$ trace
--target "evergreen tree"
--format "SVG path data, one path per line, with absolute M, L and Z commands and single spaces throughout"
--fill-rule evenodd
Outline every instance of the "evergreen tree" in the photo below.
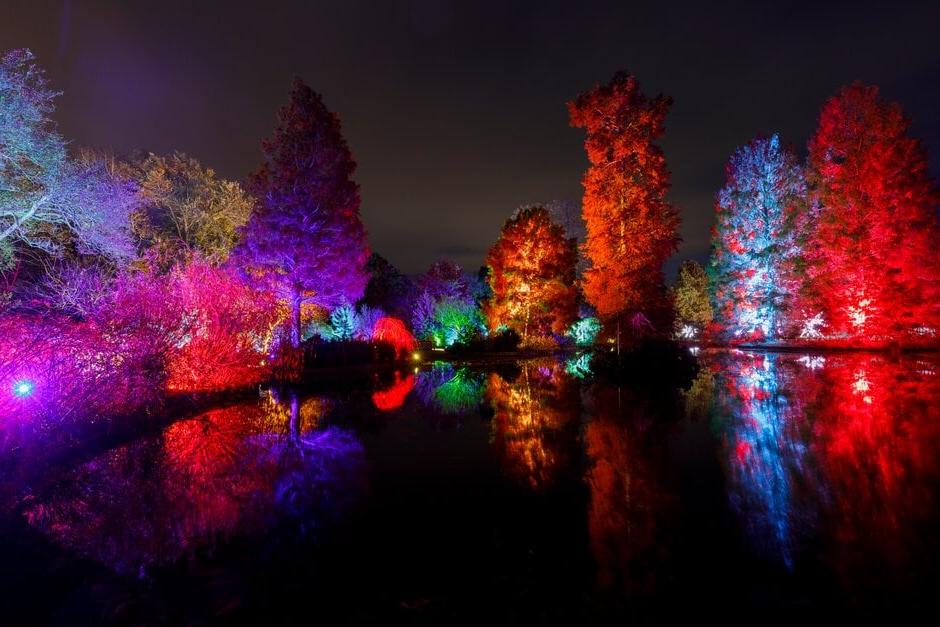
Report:
M 668 308 L 661 266 L 678 247 L 678 212 L 664 199 L 670 184 L 663 151 L 657 143 L 664 132 L 664 120 L 671 101 L 662 95 L 650 100 L 641 92 L 635 77 L 620 72 L 606 85 L 595 87 L 568 104 L 571 125 L 586 130 L 585 146 L 590 166 L 584 177 L 583 215 L 587 231 L 584 251 L 590 264 L 584 275 L 584 294 L 606 324 L 619 323 L 629 317 L 637 321 L 639 312 L 649 313 L 656 322 L 664 322 Z
M 711 267 L 715 318 L 727 338 L 772 340 L 780 337 L 784 320 L 783 311 L 790 305 L 797 289 L 795 266 L 800 251 L 797 239 L 797 225 L 803 214 L 806 187 L 802 169 L 792 153 L 781 146 L 777 134 L 767 138 L 757 138 L 737 150 L 727 165 L 727 182 L 718 195 L 716 204 L 717 222 L 713 232 Z
M 341 132 L 339 118 L 325 107 L 320 96 L 297 78 L 292 88 L 289 104 L 280 111 L 275 135 L 263 143 L 264 164 L 252 177 L 250 188 L 257 198 L 258 205 L 245 230 L 239 257 L 248 274 L 263 282 L 291 308 L 291 343 L 298 346 L 301 338 L 301 306 L 310 303 L 330 309 L 343 300 L 354 302 L 362 296 L 368 277 L 364 267 L 369 255 L 365 231 L 359 216 L 359 187 L 350 179 L 356 167 Z
M 809 143 L 808 176 L 814 218 L 805 251 L 807 271 L 804 293 L 808 318 L 820 313 L 827 324 L 823 335 L 878 342 L 886 340 L 906 341 L 912 338 L 935 337 L 940 330 L 940 247 L 936 210 L 939 195 L 929 175 L 926 150 L 908 134 L 910 122 L 898 105 L 881 100 L 877 88 L 856 83 L 843 89 L 823 105 L 816 133 Z

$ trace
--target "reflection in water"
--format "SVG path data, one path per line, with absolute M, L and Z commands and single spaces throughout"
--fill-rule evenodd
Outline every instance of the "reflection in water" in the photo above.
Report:
M 733 508 L 743 517 L 748 533 L 770 557 L 776 556 L 788 569 L 793 567 L 793 535 L 797 515 L 792 509 L 791 477 L 803 477 L 806 448 L 801 436 L 803 413 L 799 395 L 784 384 L 790 379 L 780 376 L 776 355 L 735 353 L 724 362 L 716 402 L 719 415 L 726 423 L 725 447 L 729 452 L 728 467 L 729 495 Z
M 169 572 L 164 566 L 191 559 L 224 570 L 213 558 L 227 544 L 263 548 L 287 535 L 317 541 L 323 526 L 359 499 L 370 498 L 367 521 L 347 526 L 351 538 L 337 553 L 350 567 L 341 585 L 370 600 L 414 593 L 420 581 L 474 579 L 509 597 L 521 590 L 551 589 L 551 568 L 532 568 L 540 556 L 556 555 L 547 547 L 597 573 L 571 568 L 572 585 L 585 588 L 566 596 L 619 603 L 716 591 L 726 580 L 751 585 L 775 600 L 897 600 L 922 592 L 937 569 L 938 482 L 940 482 L 940 379 L 936 358 L 828 352 L 826 355 L 700 351 L 701 370 L 685 391 L 675 381 L 615 386 L 598 377 L 579 380 L 580 360 L 529 359 L 495 372 L 438 362 L 378 389 L 338 389 L 336 397 L 301 397 L 270 392 L 260 399 L 180 420 L 154 434 L 79 459 L 67 459 L 46 470 L 3 473 L 3 503 L 65 551 L 61 555 L 81 555 L 132 576 L 147 575 L 150 583 Z M 412 562 L 405 586 L 380 575 L 362 584 L 360 565 L 374 567 L 383 556 L 405 554 Z M 494 556 L 525 554 L 523 560 L 488 558 L 486 572 L 467 572 L 465 554 L 468 536 Z M 403 530 L 423 530 L 402 554 L 385 546 L 397 542 Z M 461 429 L 441 430 L 423 417 L 459 416 Z M 350 417 L 368 448 L 336 425 Z M 20 454 L 16 462 L 40 467 L 47 457 Z M 492 408 L 492 421 L 463 420 Z M 428 540 L 424 529 L 441 528 L 443 533 Z M 345 553 L 353 547 L 364 547 L 354 560 Z
M 410 373 L 403 379 L 397 369 L 394 373 L 394 382 L 390 387 L 375 391 L 372 395 L 372 400 L 375 407 L 381 411 L 392 411 L 400 408 L 403 404 L 408 395 L 415 386 L 415 379 L 414 375 Z
M 344 509 L 362 488 L 363 450 L 353 434 L 334 428 L 318 431 L 313 429 L 324 405 L 318 398 L 301 401 L 291 394 L 284 403 L 273 399 L 211 411 L 192 419 L 177 421 L 157 437 L 143 438 L 110 451 L 68 472 L 48 495 L 29 504 L 24 511 L 29 522 L 61 546 L 105 564 L 122 573 L 144 575 L 150 566 L 173 563 L 187 553 L 239 535 L 254 533 L 293 521 L 305 532 Z
M 940 382 L 921 359 L 891 359 L 879 354 L 844 353 L 827 356 L 759 355 L 736 352 L 711 355 L 707 365 L 717 378 L 715 419 L 722 430 L 730 500 L 758 546 L 774 547 L 783 566 L 793 568 L 799 543 L 812 543 L 816 550 L 802 553 L 803 560 L 825 559 L 843 590 L 861 595 L 867 590 L 884 588 L 889 581 L 901 588 L 936 569 L 925 531 L 936 520 L 938 467 L 937 453 L 940 442 Z
M 479 409 L 483 394 L 484 374 L 464 367 L 456 368 L 451 363 L 435 362 L 429 370 L 424 370 L 418 373 L 415 389 L 422 402 L 443 414 L 457 414 L 473 412 Z
M 591 419 L 584 431 L 584 443 L 588 466 L 584 479 L 589 489 L 588 532 L 592 553 L 597 566 L 597 580 L 602 589 L 618 589 L 631 596 L 651 592 L 656 585 L 658 572 L 655 565 L 663 561 L 668 544 L 663 537 L 662 513 L 671 505 L 671 499 L 661 484 L 661 471 L 653 461 L 663 459 L 653 438 L 653 422 L 647 398 L 641 392 L 606 386 L 595 386 L 592 390 L 587 412 Z
M 570 462 L 570 446 L 572 439 L 567 427 L 574 422 L 577 415 L 579 396 L 577 383 L 563 373 L 562 365 L 550 359 L 523 363 L 519 374 L 514 377 L 493 373 L 489 375 L 486 396 L 494 411 L 492 425 L 494 442 L 507 472 L 538 490 L 545 489 L 552 484 L 559 467 Z

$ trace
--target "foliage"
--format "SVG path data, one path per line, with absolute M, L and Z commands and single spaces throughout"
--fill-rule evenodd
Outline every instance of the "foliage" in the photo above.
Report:
M 98 314 L 101 326 L 109 332 L 122 337 L 123 349 L 150 360 L 154 369 L 165 372 L 169 389 L 184 391 L 215 390 L 254 384 L 265 379 L 275 352 L 277 338 L 274 331 L 284 316 L 273 299 L 252 289 L 230 271 L 197 260 L 184 267 L 176 267 L 169 274 L 139 273 L 119 276 L 112 301 Z
M 133 251 L 129 235 L 129 214 L 136 208 L 137 196 L 132 186 L 106 169 L 100 161 L 68 160 L 63 138 L 56 132 L 51 116 L 57 94 L 50 89 L 42 70 L 34 64 L 32 54 L 27 50 L 13 50 L 0 58 L 0 268 L 10 265 L 18 247 L 25 247 L 56 256 L 70 249 L 82 254 L 102 255 L 115 260 L 127 260 Z
M 816 132 L 809 144 L 808 176 L 811 193 L 811 230 L 804 250 L 806 269 L 802 308 L 807 319 L 821 312 L 827 324 L 826 334 L 830 339 L 846 338 L 858 343 L 886 341 L 917 342 L 918 328 L 924 327 L 921 340 L 940 329 L 940 252 L 936 211 L 938 196 L 929 174 L 925 148 L 908 134 L 910 122 L 897 104 L 885 102 L 879 95 L 877 88 L 856 83 L 843 89 L 823 105 Z
M 225 262 L 238 240 L 239 231 L 246 223 L 251 213 L 254 202 L 245 192 L 239 183 L 218 178 L 213 169 L 204 167 L 197 160 L 177 151 L 169 156 L 150 154 L 122 166 L 138 184 L 143 205 L 134 215 L 133 230 L 140 249 L 164 268 L 185 261 L 193 254 L 197 254 L 210 263 L 217 264 Z
M 436 346 L 449 347 L 455 344 L 465 344 L 470 342 L 477 334 L 485 331 L 485 323 L 481 311 L 474 303 L 453 299 L 447 299 L 436 304 L 430 335 Z
M 489 271 L 488 280 L 492 293 L 483 310 L 491 330 L 504 326 L 514 329 L 520 334 L 523 345 L 527 345 L 531 335 L 546 336 L 552 333 L 561 335 L 575 316 L 577 305 L 577 289 L 575 285 L 575 268 L 577 256 L 574 240 L 567 238 L 563 229 L 552 221 L 547 210 L 539 205 L 521 209 L 505 223 L 497 241 L 489 251 L 486 260 Z
M 727 165 L 727 182 L 718 195 L 716 206 L 717 223 L 714 229 L 711 265 L 715 316 L 726 338 L 778 339 L 782 331 L 784 311 L 790 306 L 797 287 L 795 266 L 800 250 L 796 231 L 802 218 L 806 188 L 802 170 L 793 153 L 781 146 L 777 134 L 768 138 L 756 138 L 736 151 Z
M 343 300 L 355 303 L 362 295 L 368 279 L 364 267 L 369 254 L 364 228 L 359 217 L 359 188 L 351 179 L 355 166 L 341 131 L 338 117 L 326 109 L 320 96 L 298 79 L 293 85 L 289 104 L 280 111 L 274 136 L 263 143 L 264 164 L 253 176 L 250 188 L 258 200 L 258 205 L 247 225 L 237 257 L 248 275 L 262 283 L 290 307 L 291 342 L 297 347 L 301 339 L 301 305 L 308 302 L 331 309 Z
M 148 356 L 131 350 L 130 331 L 119 328 L 107 328 L 94 320 L 78 321 L 59 315 L 28 316 L 9 314 L 0 317 L 0 414 L 4 420 L 50 418 L 60 421 L 133 412 L 154 399 L 154 391 L 160 388 L 162 374 L 159 367 L 152 368 Z M 29 394 L 12 394 L 14 386 L 25 383 L 29 386 Z
M 348 302 L 341 302 L 330 314 L 331 339 L 338 341 L 348 341 L 352 340 L 357 331 L 359 324 L 358 316 L 354 308 Z
M 595 317 L 587 317 L 576 321 L 570 326 L 566 334 L 579 346 L 590 346 L 594 344 L 601 329 L 601 322 Z
M 414 283 L 387 260 L 376 253 L 372 253 L 366 265 L 366 270 L 370 275 L 362 301 L 367 305 L 380 308 L 392 315 L 404 319 L 409 317 L 415 296 L 415 288 Z
M 709 298 L 709 282 L 705 271 L 699 263 L 688 259 L 680 266 L 676 285 L 672 288 L 673 306 L 676 318 L 675 328 L 682 328 L 688 326 L 700 331 L 712 322 L 713 317 L 711 304 Z
M 381 308 L 373 307 L 364 304 L 360 304 L 355 314 L 356 328 L 354 334 L 355 339 L 366 341 L 370 341 L 373 337 L 377 323 L 385 317 L 385 313 Z
M 408 355 L 416 349 L 416 341 L 414 337 L 408 330 L 404 323 L 399 319 L 391 317 L 382 317 L 376 323 L 373 328 L 372 341 L 389 344 L 395 349 L 396 353 L 399 358 Z
M 449 347 L 456 343 L 467 343 L 477 334 L 485 331 L 485 324 L 475 296 L 474 281 L 464 273 L 460 266 L 450 261 L 443 260 L 433 263 L 428 271 L 416 279 L 416 287 L 420 291 L 412 309 L 412 326 L 416 335 L 419 339 L 432 341 L 437 347 Z
M 668 309 L 661 266 L 678 247 L 678 212 L 664 199 L 670 183 L 663 152 L 657 143 L 664 131 L 664 120 L 671 101 L 662 95 L 650 100 L 641 92 L 635 77 L 620 72 L 606 85 L 595 87 L 568 104 L 571 125 L 586 130 L 585 146 L 590 166 L 584 177 L 583 216 L 588 234 L 583 249 L 591 265 L 584 274 L 584 293 L 603 321 L 622 320 L 627 312 L 643 310 L 654 313 L 654 321 Z

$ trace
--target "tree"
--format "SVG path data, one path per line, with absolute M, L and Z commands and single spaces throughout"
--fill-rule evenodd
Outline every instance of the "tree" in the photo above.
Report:
M 575 268 L 577 257 L 574 239 L 567 238 L 564 229 L 553 222 L 547 210 L 543 206 L 522 207 L 504 224 L 497 241 L 488 252 L 486 264 L 489 269 L 488 280 L 492 293 L 483 310 L 492 331 L 505 325 L 519 333 L 523 345 L 527 344 L 530 334 L 546 336 L 552 333 L 561 335 L 575 318 L 577 311 L 577 289 L 575 283 Z
M 940 328 L 940 252 L 936 212 L 938 193 L 929 176 L 926 150 L 908 134 L 910 122 L 898 105 L 881 100 L 877 87 L 857 83 L 844 88 L 823 105 L 816 133 L 809 143 L 808 172 L 813 220 L 805 251 L 807 270 L 804 291 L 809 317 L 821 312 L 827 324 L 826 336 L 878 342 L 890 339 L 902 341 L 918 335 L 935 336 Z
M 708 278 L 705 271 L 700 264 L 692 260 L 687 260 L 682 263 L 679 269 L 677 282 L 672 291 L 674 309 L 676 317 L 676 328 L 681 336 L 693 337 L 712 322 L 713 314 L 709 296 Z
M 414 299 L 415 288 L 413 282 L 382 256 L 373 252 L 365 266 L 370 275 L 363 297 L 363 302 L 369 306 L 381 308 L 392 315 L 401 318 L 406 318 L 411 310 Z
M 440 347 L 467 342 L 477 333 L 485 329 L 477 298 L 478 292 L 476 280 L 467 275 L 458 264 L 448 260 L 440 260 L 433 263 L 425 274 L 418 277 L 415 282 L 418 295 L 414 302 L 411 319 L 415 335 L 422 340 L 430 340 Z
M 141 248 L 153 255 L 158 264 L 166 267 L 188 260 L 194 252 L 210 263 L 219 264 L 225 261 L 238 241 L 239 231 L 248 221 L 254 202 L 245 192 L 239 183 L 219 178 L 213 169 L 204 167 L 197 160 L 177 151 L 168 157 L 151 154 L 124 166 L 138 183 L 144 206 L 134 215 L 133 230 Z
M 663 151 L 657 143 L 664 131 L 664 119 L 672 100 L 661 95 L 652 100 L 643 95 L 634 76 L 620 72 L 606 85 L 595 87 L 568 104 L 571 125 L 586 130 L 585 147 L 590 164 L 582 182 L 585 190 L 582 209 L 587 235 L 583 249 L 590 263 L 584 277 L 584 294 L 605 323 L 615 322 L 619 331 L 620 322 L 632 312 L 651 312 L 655 320 L 664 319 L 667 307 L 661 266 L 678 247 L 678 213 L 664 198 L 670 184 Z
M 472 281 L 458 264 L 450 260 L 442 259 L 432 263 L 426 272 L 417 278 L 416 283 L 419 293 L 426 292 L 437 301 L 452 299 L 468 301 L 473 299 L 473 290 Z
M 289 104 L 280 111 L 274 136 L 263 143 L 264 164 L 252 177 L 250 188 L 258 200 L 257 208 L 246 226 L 237 257 L 248 274 L 264 283 L 291 308 L 291 342 L 295 347 L 301 342 L 301 306 L 310 303 L 331 309 L 343 299 L 353 303 L 361 297 L 368 280 L 365 265 L 369 255 L 365 231 L 359 216 L 359 187 L 350 179 L 356 167 L 341 132 L 339 118 L 325 107 L 320 96 L 297 78 L 293 84 Z
M 797 228 L 803 218 L 806 187 L 802 169 L 792 152 L 782 147 L 777 134 L 767 138 L 757 138 L 737 150 L 727 164 L 727 182 L 718 195 L 716 204 L 717 222 L 713 230 L 712 255 L 710 265 L 714 291 L 714 307 L 716 319 L 727 337 L 771 340 L 779 338 L 783 321 L 782 311 L 789 307 L 797 290 L 795 267 L 800 251 L 797 239 Z
M 43 72 L 34 62 L 31 51 L 21 49 L 6 53 L 0 60 L 0 271 L 14 263 L 17 247 L 30 248 L 51 255 L 58 255 L 70 249 L 82 254 L 102 255 L 117 260 L 129 259 L 133 251 L 129 237 L 129 213 L 136 205 L 134 190 L 124 180 L 114 176 L 97 161 L 73 161 L 67 157 L 65 141 L 57 132 L 51 118 L 57 93 L 50 89 Z

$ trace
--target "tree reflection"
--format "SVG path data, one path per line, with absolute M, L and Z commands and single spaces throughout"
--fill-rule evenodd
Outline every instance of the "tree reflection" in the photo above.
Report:
M 730 501 L 756 544 L 789 569 L 802 557 L 814 564 L 821 556 L 843 589 L 861 596 L 868 590 L 912 587 L 932 566 L 928 531 L 936 511 L 936 486 L 940 473 L 936 452 L 940 443 L 940 384 L 931 363 L 918 358 L 889 358 L 883 354 L 845 353 L 826 356 L 752 354 L 737 352 L 710 358 L 709 368 L 716 376 L 716 424 L 721 429 Z
M 451 363 L 435 362 L 429 370 L 423 370 L 417 374 L 416 392 L 424 404 L 433 408 L 443 414 L 456 414 L 467 413 L 479 409 L 483 394 L 484 374 L 465 368 L 455 368 Z
M 748 534 L 768 557 L 779 559 L 788 569 L 793 567 L 794 528 L 799 526 L 797 519 L 807 511 L 793 508 L 793 477 L 805 475 L 806 446 L 802 427 L 804 414 L 801 397 L 789 385 L 791 378 L 781 371 L 777 355 L 734 352 L 726 356 L 720 369 L 716 403 L 726 451 L 729 496 L 733 509 L 742 516 Z
M 381 411 L 392 411 L 400 408 L 403 404 L 408 395 L 415 386 L 415 379 L 414 375 L 410 373 L 403 379 L 397 369 L 394 373 L 394 380 L 391 386 L 387 388 L 375 391 L 372 395 L 372 400 L 375 407 Z
M 591 548 L 597 567 L 598 584 L 604 589 L 618 589 L 631 596 L 649 593 L 655 589 L 657 574 L 669 548 L 668 536 L 662 523 L 665 514 L 675 502 L 662 485 L 662 439 L 657 435 L 649 400 L 641 391 L 609 386 L 596 386 L 592 389 L 587 411 L 590 421 L 584 429 L 584 441 L 588 467 L 584 478 L 589 488 L 588 529 Z
M 257 533 L 290 520 L 302 521 L 304 530 L 344 509 L 360 490 L 364 477 L 362 448 L 355 436 L 338 429 L 315 430 L 315 426 L 324 406 L 321 400 L 287 395 L 282 401 L 271 395 L 262 401 L 220 409 L 174 423 L 158 436 L 142 439 L 114 449 L 70 471 L 47 493 L 25 507 L 26 520 L 60 545 L 126 574 L 143 575 L 151 566 L 169 564 L 196 549 L 209 548 L 234 536 Z
M 543 360 L 538 362 L 526 362 L 521 365 L 521 370 L 516 377 L 494 373 L 489 375 L 486 396 L 494 411 L 492 423 L 493 439 L 504 469 L 512 476 L 526 483 L 534 489 L 541 490 L 553 484 L 559 468 L 571 462 L 571 446 L 575 438 L 568 427 L 574 423 L 578 412 L 579 396 L 577 383 L 564 373 L 564 367 L 553 360 Z

